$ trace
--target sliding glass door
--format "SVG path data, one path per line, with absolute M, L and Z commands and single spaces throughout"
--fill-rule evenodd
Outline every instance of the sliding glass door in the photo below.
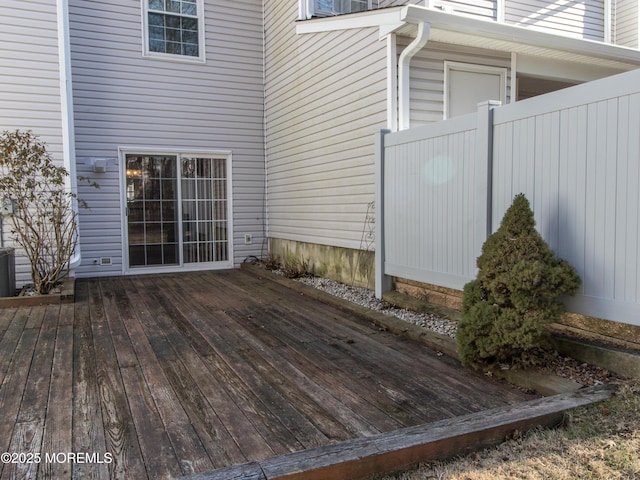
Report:
M 206 157 L 182 155 L 146 155 L 126 154 L 125 158 L 126 166 L 126 211 L 128 267 L 132 269 L 141 269 L 145 267 L 203 265 L 229 261 L 230 255 L 228 209 L 227 158 Z
M 178 246 L 176 158 L 171 156 L 143 156 L 127 155 L 126 160 L 126 183 L 129 266 L 174 265 L 179 263 Z
M 184 263 L 190 263 L 211 262 L 228 260 L 227 215 L 226 159 L 210 158 L 183 158 L 181 172 L 183 251 Z

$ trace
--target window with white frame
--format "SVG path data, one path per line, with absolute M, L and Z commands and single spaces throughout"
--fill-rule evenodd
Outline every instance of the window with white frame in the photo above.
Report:
M 143 0 L 144 10 L 145 54 L 151 56 L 164 56 L 175 58 L 204 60 L 203 37 L 203 9 L 202 0 Z
M 365 11 L 372 8 L 372 0 L 301 0 L 301 18 L 306 18 L 337 15 Z

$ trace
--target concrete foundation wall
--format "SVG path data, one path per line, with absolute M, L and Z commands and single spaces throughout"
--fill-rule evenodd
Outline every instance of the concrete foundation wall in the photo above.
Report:
M 281 261 L 292 259 L 308 263 L 310 273 L 323 277 L 339 281 L 346 284 L 374 289 L 374 252 L 324 245 L 274 238 L 269 238 L 269 253 L 280 257 Z

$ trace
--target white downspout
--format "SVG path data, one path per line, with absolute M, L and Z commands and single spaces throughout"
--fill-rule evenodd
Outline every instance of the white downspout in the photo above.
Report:
M 75 159 L 75 144 L 74 129 L 72 83 L 70 52 L 68 0 L 57 0 L 58 40 L 61 103 L 63 156 L 63 166 L 70 173 L 67 182 L 67 187 L 72 194 L 77 194 L 77 183 Z M 75 250 L 69 263 L 69 268 L 72 272 L 81 263 L 81 257 L 79 245 L 79 234 L 76 230 L 76 238 L 77 242 Z M 78 215 L 78 204 L 75 197 L 72 201 L 72 210 L 74 214 Z
M 399 113 L 398 117 L 399 125 L 399 130 L 409 129 L 410 125 L 410 63 L 413 57 L 425 46 L 429 39 L 430 31 L 430 23 L 421 21 L 418 25 L 418 31 L 416 37 L 401 53 L 398 62 L 398 93 Z
M 398 64 L 397 49 L 396 50 L 397 43 L 396 34 L 391 33 L 386 36 L 387 60 L 387 128 L 391 131 L 398 131 L 398 87 L 397 83 L 398 75 L 397 68 Z
M 506 15 L 506 9 L 505 0 L 497 0 L 496 5 L 496 21 L 499 23 L 505 23 Z

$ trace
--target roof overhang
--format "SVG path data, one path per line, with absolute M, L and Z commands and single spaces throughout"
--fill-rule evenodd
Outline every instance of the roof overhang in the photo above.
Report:
M 357 28 L 378 27 L 381 39 L 392 33 L 415 38 L 418 23 L 428 22 L 430 26 L 430 41 L 494 50 L 550 59 L 588 64 L 624 71 L 640 67 L 640 50 L 551 33 L 544 31 L 496 22 L 419 6 L 405 6 L 388 8 L 346 15 L 302 21 L 297 24 L 297 33 L 302 34 Z

